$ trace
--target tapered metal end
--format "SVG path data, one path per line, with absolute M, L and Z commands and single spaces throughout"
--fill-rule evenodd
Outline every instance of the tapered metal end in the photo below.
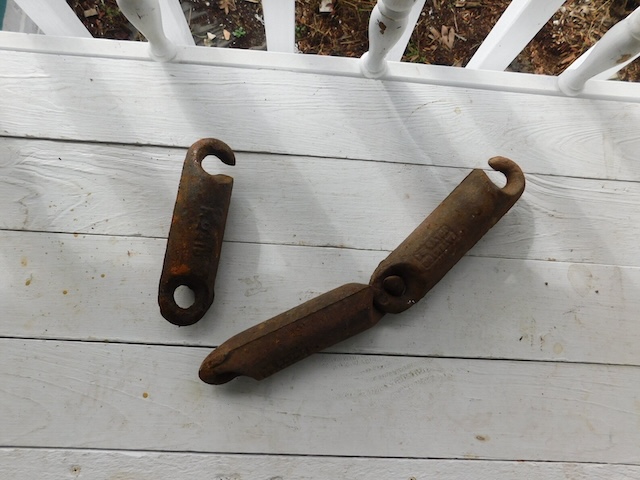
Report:
M 369 328 L 379 321 L 384 313 L 376 310 L 373 305 L 374 289 L 368 285 L 352 283 L 344 285 L 308 301 L 294 308 L 244 331 L 227 340 L 209 355 L 203 362 L 199 371 L 200 380 L 210 384 L 223 384 L 238 376 L 246 376 L 259 380 L 267 377 L 296 362 Z
M 203 382 L 214 385 L 220 385 L 230 381 L 238 376 L 242 375 L 242 373 L 233 371 L 233 365 L 225 364 L 226 356 L 219 348 L 210 353 L 203 362 L 199 370 L 199 377 Z

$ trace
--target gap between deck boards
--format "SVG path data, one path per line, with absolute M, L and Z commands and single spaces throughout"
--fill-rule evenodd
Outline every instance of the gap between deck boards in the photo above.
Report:
M 30 480 L 36 477 L 43 480 L 56 480 L 72 473 L 92 476 L 92 478 L 110 478 L 118 475 L 124 470 L 132 474 L 150 475 L 156 480 L 175 480 L 188 472 L 192 475 L 215 476 L 216 480 L 228 479 L 239 480 L 261 478 L 268 478 L 272 480 L 325 480 L 329 478 L 372 478 L 379 480 L 417 479 L 434 476 L 439 480 L 458 480 L 462 478 L 473 478 L 479 480 L 511 480 L 515 478 L 550 478 L 608 480 L 614 476 L 619 480 L 635 479 L 640 473 L 640 467 L 636 465 L 619 464 L 552 462 L 533 462 L 501 460 L 451 459 L 417 459 L 374 457 L 344 457 L 304 455 L 236 454 L 143 451 L 139 450 L 20 448 L 0 448 L 0 460 L 6 460 L 7 472 L 14 480 Z
M 4 275 L 0 281 L 4 291 L 13 293 L 0 298 L 0 308 L 11 322 L 0 322 L 0 336 L 27 338 L 52 338 L 120 342 L 214 346 L 240 331 L 340 285 L 354 281 L 364 283 L 385 254 L 381 252 L 257 244 L 224 243 L 216 287 L 216 301 L 203 320 L 192 327 L 177 328 L 160 317 L 157 303 L 158 285 L 165 243 L 158 239 L 13 232 L 0 232 L 4 245 Z M 628 365 L 640 364 L 636 346 L 640 341 L 640 326 L 637 321 L 640 298 L 633 293 L 640 280 L 640 268 L 468 256 L 463 258 L 421 302 L 401 315 L 385 317 L 379 325 L 335 347 L 344 352 L 445 357 L 526 359 Z

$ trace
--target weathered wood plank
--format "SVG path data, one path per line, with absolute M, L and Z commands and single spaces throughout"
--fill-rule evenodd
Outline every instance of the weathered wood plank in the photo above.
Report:
M 240 331 L 337 286 L 353 281 L 365 282 L 385 253 L 342 249 L 230 243 L 224 245 L 216 287 L 216 301 L 204 319 L 194 326 L 179 329 L 161 318 L 156 300 L 165 242 L 159 239 L 5 232 L 0 232 L 2 250 L 0 286 L 1 336 L 215 346 Z M 637 319 L 640 308 L 640 268 L 465 257 L 421 303 L 399 316 L 388 315 L 377 327 L 334 347 L 332 351 L 456 357 L 500 358 L 640 365 L 640 324 Z
M 207 349 L 191 347 L 171 347 L 6 339 L 0 341 L 4 361 L 0 363 L 0 406 L 4 414 L 0 443 L 5 446 L 43 446 L 181 451 L 265 453 L 400 457 L 470 458 L 640 464 L 638 416 L 640 401 L 640 368 L 595 365 L 323 354 L 314 356 L 266 380 L 239 379 L 217 388 L 198 381 L 197 369 Z
M 126 474 L 127 478 L 163 480 L 174 480 L 178 478 L 208 478 L 214 480 L 266 479 L 275 480 L 325 480 L 329 478 L 373 478 L 381 480 L 436 478 L 440 480 L 458 480 L 462 478 L 472 478 L 478 480 L 509 480 L 516 478 L 523 480 L 547 479 L 572 480 L 632 480 L 640 477 L 640 467 L 633 465 L 582 463 L 527 462 L 403 459 L 278 456 L 262 455 L 228 455 L 218 454 L 124 451 L 109 451 L 56 449 L 0 448 L 0 463 L 6 476 L 14 480 L 55 480 L 85 476 L 94 480 L 110 480 L 122 478 Z
M 640 164 L 635 160 L 640 143 L 635 127 L 640 119 L 640 104 L 589 100 L 452 87 L 289 72 L 181 64 L 160 65 L 152 62 L 0 51 L 3 74 L 0 78 L 2 125 L 0 134 L 92 141 L 136 143 L 186 147 L 198 138 L 213 135 L 227 141 L 237 150 L 329 157 L 474 167 L 484 164 L 489 157 L 500 154 L 518 160 L 527 172 L 574 176 L 640 180 Z
M 334 246 L 358 249 L 393 250 L 468 174 L 468 169 L 274 155 L 239 153 L 236 167 L 228 167 L 212 158 L 204 163 L 213 171 L 230 174 L 235 181 L 225 238 L 230 241 L 318 246 Z M 0 201 L 3 213 L 0 217 L 0 228 L 45 231 L 164 237 L 168 232 L 185 150 L 13 139 L 4 138 L 0 143 Z M 640 227 L 640 185 L 634 182 L 576 179 L 528 174 L 525 195 L 500 222 L 472 251 L 472 255 L 500 257 L 640 266 L 640 245 L 637 241 Z

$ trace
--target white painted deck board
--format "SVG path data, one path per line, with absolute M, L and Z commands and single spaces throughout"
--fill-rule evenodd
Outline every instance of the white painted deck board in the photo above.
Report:
M 0 51 L 0 62 L 3 66 L 0 88 L 5 94 L 0 101 L 4 116 L 0 131 L 3 135 L 186 147 L 201 137 L 214 136 L 228 141 L 235 150 L 337 158 L 346 158 L 466 167 L 482 167 L 490 156 L 503 155 L 517 159 L 526 172 L 584 177 L 640 180 L 640 167 L 636 157 L 640 144 L 635 127 L 640 119 L 640 104 L 634 103 L 591 100 L 493 91 L 277 71 L 150 62 Z
M 530 93 L 500 92 L 486 82 L 506 74 L 478 72 L 477 88 L 445 86 L 447 69 L 424 68 L 417 81 L 399 81 L 411 67 L 392 65 L 393 79 L 386 81 L 246 67 L 250 54 L 241 53 L 238 65 L 158 64 L 136 57 L 139 47 L 96 42 L 104 52 L 131 54 L 130 60 L 87 57 L 89 41 L 78 40 L 78 56 L 7 51 L 12 36 L 1 35 L 0 45 L 0 302 L 0 446 L 0 463 L 37 478 L 79 476 L 174 478 L 179 469 L 211 478 L 340 478 L 636 478 L 640 464 L 640 345 L 639 146 L 640 102 L 545 96 L 552 79 L 533 80 Z M 522 165 L 528 180 L 526 193 L 510 213 L 418 305 L 402 315 L 388 316 L 375 328 L 261 382 L 241 378 L 219 388 L 198 381 L 197 366 L 212 347 L 241 330 L 340 284 L 367 281 L 375 266 L 475 167 L 484 167 L 492 155 L 506 155 Z M 177 329 L 160 317 L 155 299 L 167 234 L 185 150 L 198 137 L 220 137 L 239 153 L 235 168 L 211 161 L 214 171 L 234 175 L 235 183 L 213 308 L 197 326 Z M 179 48 L 179 61 L 196 58 L 195 49 Z M 453 84 L 471 74 L 449 70 Z M 229 52 L 206 51 L 221 64 Z M 52 51 L 67 40 L 52 38 Z M 278 69 L 289 57 L 275 55 Z
M 638 416 L 640 367 L 504 361 L 318 354 L 260 382 L 242 378 L 223 386 L 208 386 L 192 375 L 209 349 L 197 348 L 8 339 L 0 341 L 5 362 L 0 363 L 0 403 L 6 419 L 0 438 L 4 446 L 44 446 L 146 450 L 338 455 L 428 458 L 470 458 L 640 464 Z
M 468 169 L 337 159 L 240 153 L 234 167 L 225 166 L 213 157 L 207 161 L 213 172 L 227 173 L 235 178 L 231 209 L 225 236 L 228 241 L 257 243 L 347 247 L 352 249 L 393 250 L 469 173 Z M 5 138 L 0 144 L 0 198 L 7 212 L 0 219 L 0 226 L 6 229 L 154 237 L 166 237 L 186 149 L 175 149 L 53 142 Z M 529 174 L 524 197 L 472 251 L 472 255 L 632 266 L 640 266 L 640 208 L 640 184 L 635 182 L 572 178 Z M 495 177 L 498 181 L 505 178 L 498 173 Z
M 177 328 L 160 317 L 156 299 L 165 241 L 158 239 L 10 232 L 0 232 L 5 257 L 0 264 L 2 270 L 0 308 L 5 319 L 0 325 L 0 336 L 11 337 L 208 346 L 217 346 L 229 336 L 346 282 L 367 282 L 370 274 L 386 253 L 345 249 L 225 243 L 216 286 L 216 301 L 203 320 L 190 328 Z M 422 302 L 403 314 L 386 316 L 375 328 L 338 345 L 330 350 L 354 353 L 560 361 L 640 365 L 640 325 L 638 321 L 640 268 L 598 265 L 469 257 L 463 259 Z
M 5 466 L 5 475 L 14 480 L 55 480 L 85 476 L 94 480 L 112 480 L 122 478 L 173 480 L 177 478 L 211 478 L 217 480 L 270 479 L 287 480 L 323 480 L 329 478 L 373 478 L 381 480 L 436 478 L 440 480 L 455 480 L 470 478 L 480 480 L 510 480 L 514 478 L 521 480 L 557 479 L 568 480 L 634 480 L 640 476 L 640 467 L 633 465 L 619 465 L 588 463 L 516 462 L 464 460 L 354 458 L 300 456 L 236 455 L 189 453 L 47 449 L 26 449 L 0 448 L 0 463 Z

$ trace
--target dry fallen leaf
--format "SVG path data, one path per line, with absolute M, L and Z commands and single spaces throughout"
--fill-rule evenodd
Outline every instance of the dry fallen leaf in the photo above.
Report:
M 235 11 L 236 9 L 236 0 L 219 0 L 218 2 L 219 8 L 224 10 L 225 14 L 229 14 L 230 11 Z
M 445 44 L 450 48 L 448 49 L 453 49 L 454 44 L 455 40 L 455 29 L 452 27 L 450 27 L 448 33 L 448 37 L 445 37 Z
M 229 30 L 224 29 L 223 32 L 224 39 L 228 41 L 231 37 L 231 32 L 227 31 Z
M 320 13 L 333 13 L 334 10 L 333 5 L 333 0 L 321 0 L 319 10 Z
M 443 45 L 450 49 L 453 49 L 456 33 L 454 27 L 442 26 L 440 31 L 439 31 L 432 27 L 430 29 L 431 35 L 429 35 L 433 40 L 437 40 Z

